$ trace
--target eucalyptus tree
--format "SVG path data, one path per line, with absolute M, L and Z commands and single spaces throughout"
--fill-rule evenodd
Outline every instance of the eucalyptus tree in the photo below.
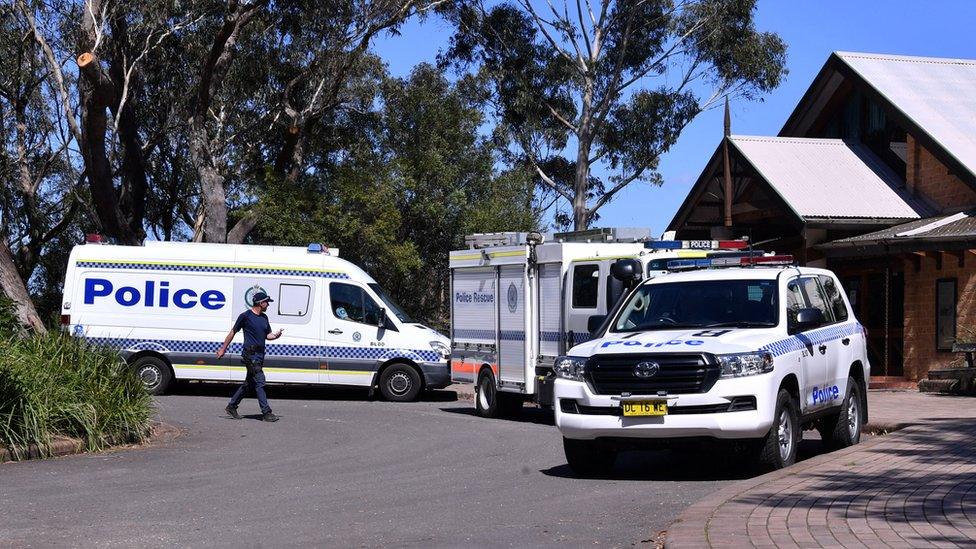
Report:
M 785 73 L 785 44 L 778 35 L 755 29 L 755 0 L 545 0 L 512 0 L 499 3 L 480 0 L 458 0 L 442 9 L 457 29 L 443 60 L 474 71 L 492 83 L 496 119 L 525 161 L 532 167 L 541 184 L 571 205 L 575 229 L 585 229 L 601 207 L 633 181 L 661 183 L 657 168 L 660 156 L 674 144 L 684 127 L 703 110 L 715 105 L 723 96 L 741 96 L 751 100 L 776 87 Z

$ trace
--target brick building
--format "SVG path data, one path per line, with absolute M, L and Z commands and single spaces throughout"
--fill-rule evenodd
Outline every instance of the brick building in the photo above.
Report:
M 976 61 L 835 52 L 831 55 L 776 137 L 725 136 L 669 226 L 681 238 L 748 237 L 761 248 L 792 252 L 802 263 L 832 268 L 841 278 L 859 318 L 867 329 L 872 375 L 917 381 L 930 371 L 960 360 L 952 351 L 954 341 L 976 341 L 976 275 L 976 93 Z

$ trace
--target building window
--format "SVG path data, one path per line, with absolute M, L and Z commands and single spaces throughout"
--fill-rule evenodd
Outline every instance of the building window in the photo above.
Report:
M 936 346 L 938 351 L 951 351 L 956 335 L 957 284 L 956 279 L 938 279 L 936 283 Z

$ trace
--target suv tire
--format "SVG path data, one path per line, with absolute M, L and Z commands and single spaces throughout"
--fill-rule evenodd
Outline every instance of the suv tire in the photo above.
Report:
M 851 446 L 858 443 L 860 439 L 863 420 L 863 415 L 861 395 L 861 386 L 857 381 L 851 380 L 848 384 L 846 395 L 839 412 L 822 419 L 818 426 L 824 446 L 831 450 L 834 450 Z
M 616 452 L 597 440 L 582 440 L 570 439 L 563 437 L 564 451 L 569 467 L 576 475 L 585 477 L 602 476 L 611 471 L 616 460 Z
M 791 394 L 786 389 L 780 389 L 777 397 L 773 424 L 768 434 L 759 442 L 758 461 L 763 468 L 769 470 L 775 470 L 790 466 L 795 463 L 797 450 L 802 434 L 797 403 Z

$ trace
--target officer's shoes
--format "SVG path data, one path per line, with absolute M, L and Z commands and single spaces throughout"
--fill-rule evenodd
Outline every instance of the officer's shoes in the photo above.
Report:
M 228 406 L 225 408 L 225 412 L 233 419 L 242 419 L 242 418 L 239 414 L 236 407 Z
M 271 412 L 267 412 L 262 415 L 261 419 L 262 421 L 271 422 L 277 422 L 280 418 Z

